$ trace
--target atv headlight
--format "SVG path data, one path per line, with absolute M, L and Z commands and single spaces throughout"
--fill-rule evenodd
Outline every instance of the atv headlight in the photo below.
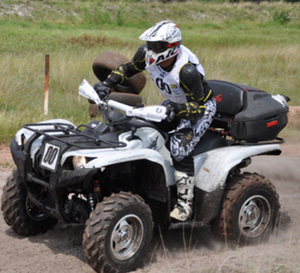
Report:
M 75 170 L 77 170 L 85 166 L 86 164 L 86 158 L 83 156 L 74 156 L 72 160 L 73 166 Z

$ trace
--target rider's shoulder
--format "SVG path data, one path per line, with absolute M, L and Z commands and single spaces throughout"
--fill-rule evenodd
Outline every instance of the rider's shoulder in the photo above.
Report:
M 196 64 L 191 63 L 187 63 L 183 65 L 180 70 L 179 75 L 180 73 L 180 78 L 187 78 L 193 76 L 199 76 L 199 73 L 195 65 Z
M 132 60 L 134 61 L 138 61 L 140 62 L 145 60 L 146 50 L 146 44 L 144 44 L 140 46 L 137 50 Z

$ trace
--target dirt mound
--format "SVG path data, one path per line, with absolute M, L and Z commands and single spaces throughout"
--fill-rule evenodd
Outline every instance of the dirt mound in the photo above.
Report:
M 299 128 L 300 130 L 300 106 L 291 106 L 290 108 L 289 106 L 290 113 L 289 111 L 288 117 L 289 123 L 288 123 L 290 127 L 292 127 Z

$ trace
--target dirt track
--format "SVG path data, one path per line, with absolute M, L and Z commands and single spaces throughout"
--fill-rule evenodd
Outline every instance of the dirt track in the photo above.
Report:
M 207 272 L 278 272 L 282 273 L 291 272 L 300 272 L 300 148 L 300 140 L 292 140 L 282 145 L 283 153 L 280 157 L 258 157 L 254 159 L 248 170 L 257 172 L 264 175 L 271 180 L 276 187 L 280 197 L 282 216 L 281 224 L 268 243 L 263 243 L 255 246 L 241 247 L 231 247 L 214 239 L 209 228 L 199 228 L 192 230 L 170 230 L 168 234 L 163 235 L 163 241 L 158 235 L 154 238 L 152 246 L 149 250 L 152 254 L 152 263 L 135 272 L 188 272 L 192 273 Z M 21 272 L 41 272 L 45 273 L 60 272 L 94 272 L 87 263 L 84 257 L 81 245 L 83 226 L 70 226 L 59 224 L 54 229 L 44 234 L 26 238 L 17 235 L 6 225 L 1 214 L 0 221 L 0 272 L 6 273 Z M 2 168 L 0 172 L 0 193 L 10 172 L 12 167 Z M 1 160 L 11 161 L 7 148 L 1 147 L 0 154 Z

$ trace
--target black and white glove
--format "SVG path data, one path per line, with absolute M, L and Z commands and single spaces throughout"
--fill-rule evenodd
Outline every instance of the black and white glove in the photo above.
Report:
M 169 105 L 164 105 L 167 109 L 166 115 L 167 115 L 166 119 L 165 120 L 169 122 L 170 122 L 174 119 L 175 115 L 174 108 L 172 105 L 168 104 Z
M 174 119 L 175 115 L 175 111 L 173 103 L 169 100 L 164 100 L 166 101 L 163 101 L 162 105 L 166 107 L 167 109 L 166 115 L 167 115 L 166 119 L 165 120 L 169 122 L 170 122 Z
M 99 82 L 95 84 L 93 88 L 94 88 L 94 89 L 97 93 L 99 97 L 101 100 L 105 100 L 107 97 L 111 92 L 111 88 L 108 86 L 103 82 Z

